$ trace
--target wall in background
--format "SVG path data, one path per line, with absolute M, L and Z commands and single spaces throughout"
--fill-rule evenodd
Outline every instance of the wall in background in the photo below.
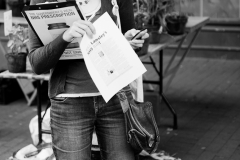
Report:
M 180 10 L 183 12 L 190 13 L 191 15 L 198 16 L 208 16 L 214 19 L 218 18 L 221 19 L 240 19 L 240 0 L 175 0 L 176 4 L 175 8 L 178 12 Z
M 215 58 L 227 59 L 236 60 L 240 60 L 240 42 L 239 44 L 240 38 L 240 0 L 175 0 L 175 10 L 183 12 L 193 16 L 206 16 L 210 17 L 210 21 L 202 30 L 191 48 L 191 52 L 188 56 L 196 57 Z M 173 46 L 168 47 L 167 52 L 168 54 L 172 54 L 176 49 L 176 45 L 171 45 Z M 183 44 L 187 44 L 191 41 L 187 38 Z M 183 51 L 187 48 L 183 47 Z

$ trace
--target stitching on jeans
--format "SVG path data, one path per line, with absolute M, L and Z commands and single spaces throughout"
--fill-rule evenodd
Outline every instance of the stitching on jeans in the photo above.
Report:
M 85 149 L 91 145 L 92 144 L 90 144 L 84 148 L 80 150 L 74 151 L 69 151 L 62 149 L 58 147 L 53 143 L 52 142 L 52 146 L 58 150 L 63 151 L 61 152 L 72 153 L 79 152 Z

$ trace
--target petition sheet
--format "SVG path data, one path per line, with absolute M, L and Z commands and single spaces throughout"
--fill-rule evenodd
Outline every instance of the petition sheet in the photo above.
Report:
M 26 14 L 34 29 L 38 35 L 40 39 L 44 45 L 48 44 L 70 27 L 74 21 L 81 19 L 75 7 L 76 6 L 71 6 L 67 7 L 48 10 L 29 10 L 25 11 Z M 79 45 L 78 41 L 75 39 L 68 45 L 61 57 L 60 60 L 77 59 L 81 59 L 83 58 Z
M 98 89 L 102 95 L 105 101 L 107 102 L 121 89 L 136 79 L 144 73 L 146 69 L 128 42 L 117 27 L 107 12 L 92 24 L 96 27 L 96 33 L 91 39 L 86 35 L 84 35 L 81 42 L 79 42 L 86 65 L 91 76 Z

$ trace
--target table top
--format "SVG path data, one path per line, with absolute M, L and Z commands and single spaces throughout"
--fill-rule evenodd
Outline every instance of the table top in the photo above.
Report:
M 186 32 L 185 34 L 176 36 L 172 36 L 166 33 L 164 34 L 163 32 L 160 36 L 160 42 L 157 44 L 150 44 L 148 50 L 148 54 L 145 55 L 140 57 L 141 61 L 142 60 L 159 51 L 166 48 L 167 47 L 171 44 L 175 42 L 180 40 L 185 37 L 189 34 L 203 27 L 208 22 L 210 18 L 208 17 L 189 17 L 185 28 Z
M 188 21 L 186 25 L 186 32 L 192 32 L 197 29 L 203 26 L 209 21 L 209 17 L 199 17 L 193 16 L 195 17 L 189 16 L 188 19 Z M 25 18 L 23 17 L 13 17 L 13 23 L 22 24 L 26 24 L 26 25 L 28 24 Z M 0 10 L 0 23 L 3 23 L 4 22 L 3 13 L 8 10 Z
M 187 34 L 180 35 L 176 36 L 172 36 L 166 33 L 162 33 L 160 36 L 160 40 L 159 43 L 153 44 L 149 44 L 148 50 L 148 54 L 141 56 L 140 59 L 142 60 L 159 51 L 164 49 L 170 45 L 171 44 L 180 40 L 186 36 Z
M 186 25 L 185 31 L 188 32 L 192 32 L 202 27 L 208 23 L 210 19 L 209 17 L 198 17 L 194 16 L 193 18 L 193 16 L 189 16 L 188 19 L 188 21 Z
M 13 23 L 18 24 L 27 25 L 28 24 L 25 18 L 23 17 L 13 17 L 12 21 L 13 19 Z M 4 17 L 3 16 L 5 11 L 8 11 L 6 10 L 0 10 L 0 23 L 4 23 Z
M 1 72 L 0 74 L 0 78 L 13 78 L 18 79 L 16 78 L 28 79 L 39 80 L 43 80 L 48 81 L 50 76 L 49 74 L 45 74 L 37 75 L 35 74 L 31 71 L 27 71 L 23 73 L 12 73 L 7 70 L 8 71 Z

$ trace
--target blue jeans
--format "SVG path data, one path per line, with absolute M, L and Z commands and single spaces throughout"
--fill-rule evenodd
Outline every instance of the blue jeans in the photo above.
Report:
M 104 100 L 101 95 L 94 97 L 70 98 L 65 98 L 61 100 L 51 99 L 51 124 L 53 148 L 55 156 L 57 160 L 91 160 L 91 155 L 92 135 L 95 127 L 95 129 L 100 149 L 101 156 L 103 160 L 134 160 L 134 153 L 127 141 L 126 142 L 125 125 L 123 112 L 118 98 L 119 97 L 115 96 L 106 104 Z

